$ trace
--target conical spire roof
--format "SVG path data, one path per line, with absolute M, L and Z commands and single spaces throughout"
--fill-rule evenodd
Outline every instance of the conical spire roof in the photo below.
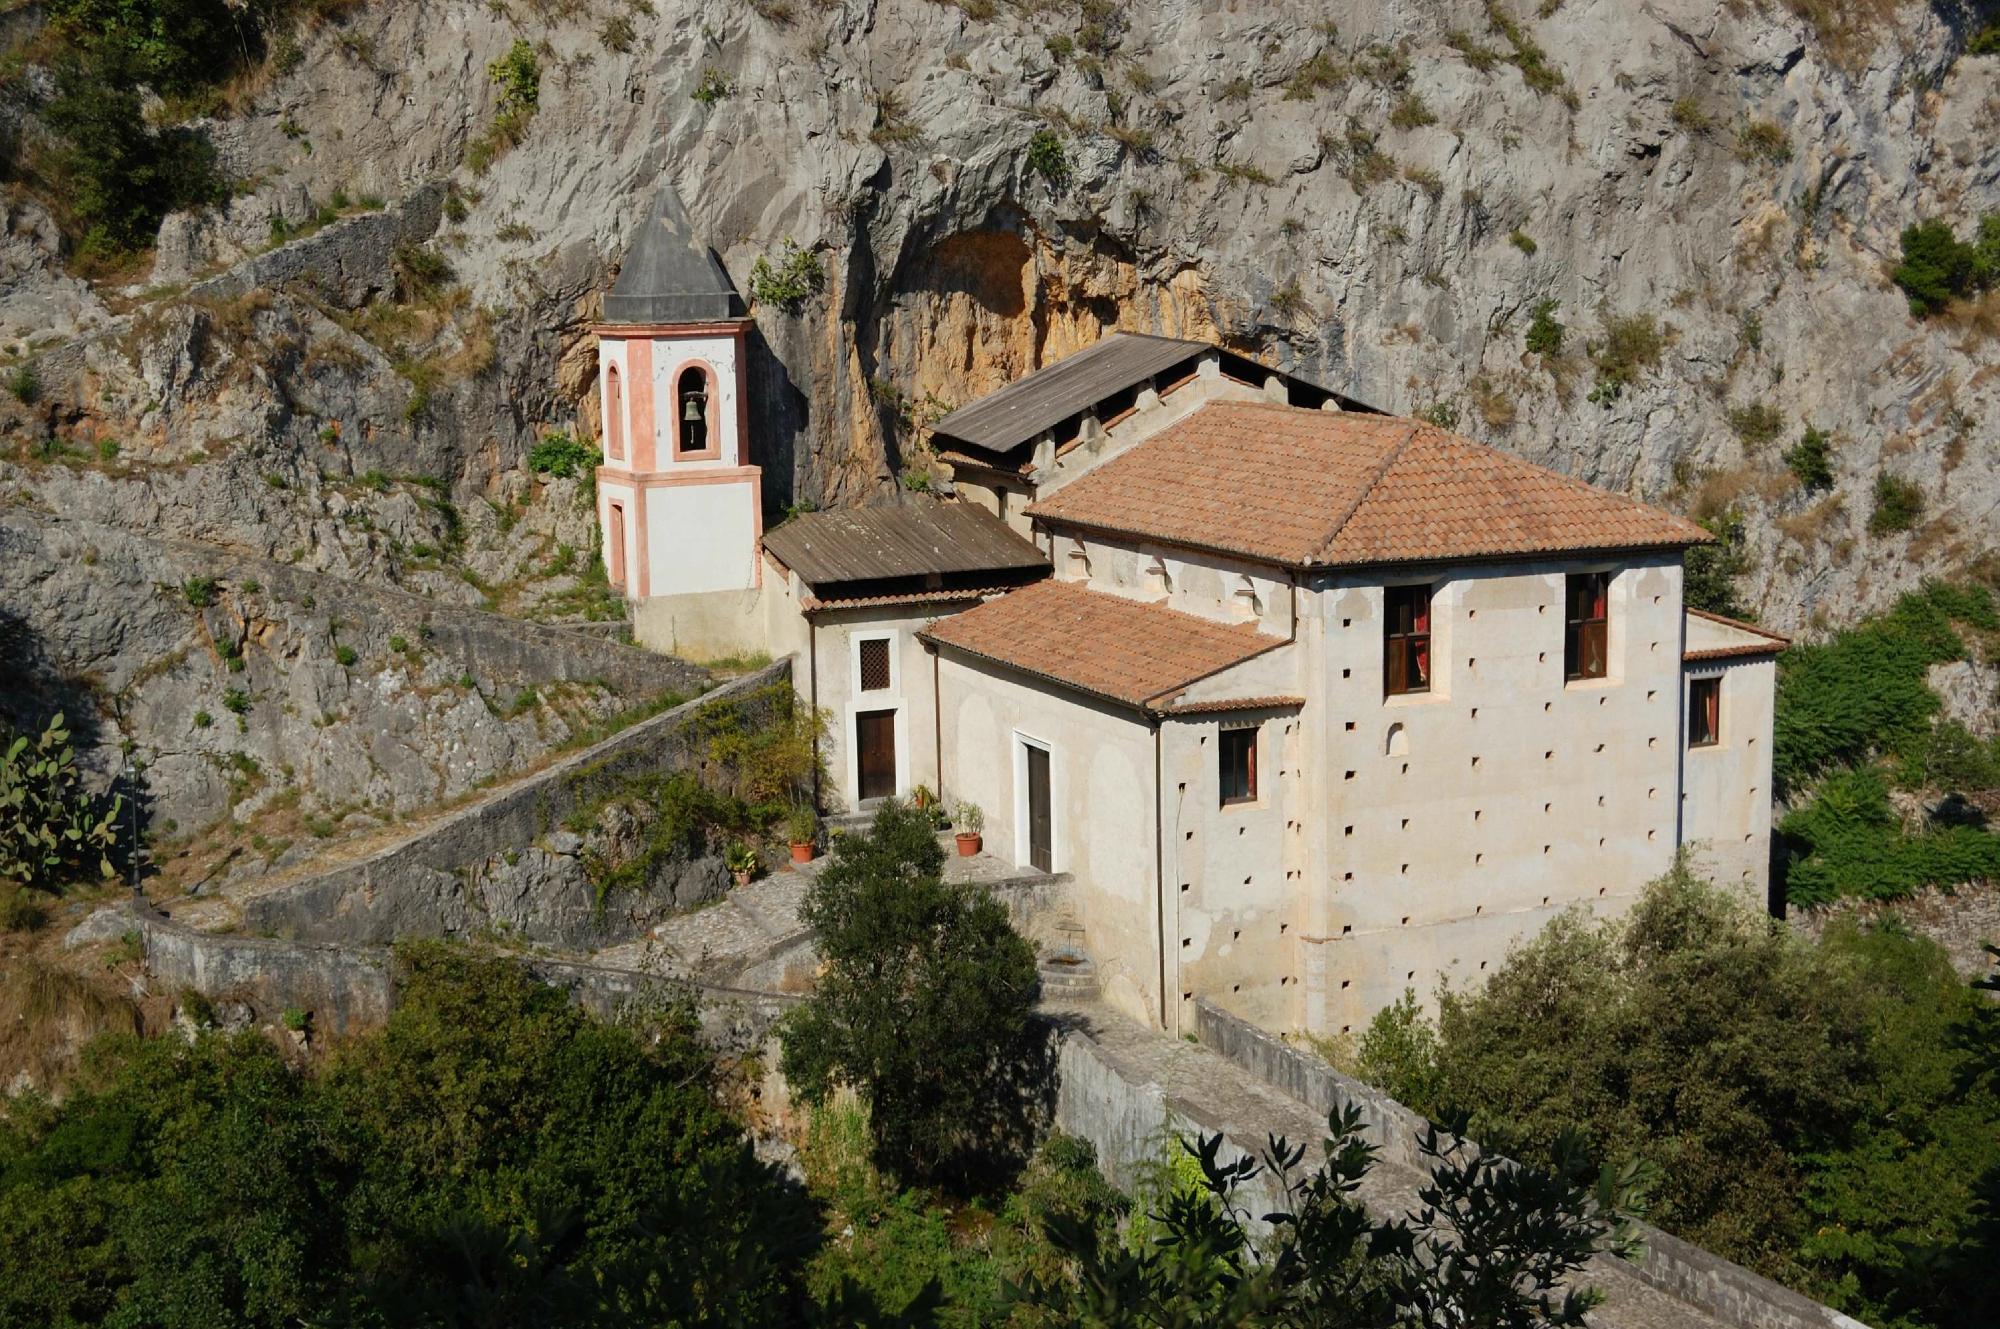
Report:
M 724 268 L 698 236 L 678 195 L 670 184 L 664 184 L 626 251 L 618 279 L 604 301 L 603 318 L 608 323 L 642 324 L 715 322 L 743 316 L 743 304 Z

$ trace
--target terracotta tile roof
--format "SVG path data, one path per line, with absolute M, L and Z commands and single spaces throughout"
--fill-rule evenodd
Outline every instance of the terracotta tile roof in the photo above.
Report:
M 933 624 L 918 635 L 925 640 L 1043 677 L 1089 694 L 1129 706 L 1155 709 L 1194 681 L 1287 643 L 1285 639 L 1260 633 L 1253 624 L 1223 624 L 1172 609 L 1091 590 L 1070 582 L 1043 580 Z
M 1161 540 L 1291 566 L 1345 566 L 1614 549 L 1683 547 L 1711 539 L 1700 527 L 1637 501 L 1607 492 L 1422 422 L 1360 413 L 1311 410 L 1270 403 L 1217 401 L 1176 423 L 1029 506 L 1028 514 L 1056 523 Z
M 1714 626 L 1700 634 L 1709 644 L 1686 648 L 1683 655 L 1684 662 L 1693 663 L 1774 655 L 1790 646 L 1790 638 L 1753 624 L 1690 607 L 1685 612 L 1689 617 Z

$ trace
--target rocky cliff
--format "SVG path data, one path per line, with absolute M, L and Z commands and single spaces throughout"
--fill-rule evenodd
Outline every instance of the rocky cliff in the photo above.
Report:
M 757 299 L 752 429 L 775 502 L 863 503 L 922 458 L 925 421 L 1115 327 L 1217 338 L 1393 411 L 1422 411 L 1533 459 L 1682 510 L 1743 515 L 1751 558 L 1745 596 L 1783 630 L 1852 617 L 1917 579 L 1988 558 L 2000 479 L 1990 306 L 1917 321 L 1887 276 L 1907 223 L 1939 215 L 1965 231 L 2000 200 L 2000 60 L 1964 52 L 1977 19 L 1953 1 L 1445 0 L 1433 4 L 1070 0 L 754 0 L 741 6 L 666 0 L 413 0 L 340 7 L 231 92 L 232 112 L 204 124 L 239 192 L 224 208 L 167 218 L 149 269 L 88 283 L 71 274 L 54 224 L 31 196 L 12 197 L 0 259 L 0 342 L 15 391 L 0 411 L 18 446 L 0 467 L 0 500 L 26 521 L 62 515 L 519 612 L 574 613 L 589 518 L 523 472 L 526 450 L 549 429 L 594 436 L 592 318 L 628 233 L 660 179 L 672 180 L 742 288 L 792 240 L 818 256 L 825 278 L 799 300 Z M 533 115 L 504 114 L 489 66 L 523 40 L 541 71 Z M 1831 487 L 1805 489 L 1780 457 L 1808 425 L 1830 435 Z M 1902 531 L 1868 531 L 1880 475 L 1915 485 L 1919 510 Z M 47 575 L 87 587 L 104 572 L 57 559 Z

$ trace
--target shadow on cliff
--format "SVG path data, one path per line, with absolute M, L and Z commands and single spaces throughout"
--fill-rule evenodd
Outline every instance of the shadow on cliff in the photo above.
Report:
M 50 721 L 60 714 L 72 736 L 72 747 L 92 789 L 100 789 L 107 800 L 114 795 L 121 798 L 113 862 L 121 874 L 129 871 L 132 846 L 149 824 L 153 799 L 142 775 L 123 764 L 118 733 L 106 723 L 111 707 L 99 683 L 69 668 L 52 655 L 43 637 L 21 616 L 0 608 L 0 731 L 33 737 L 42 733 Z

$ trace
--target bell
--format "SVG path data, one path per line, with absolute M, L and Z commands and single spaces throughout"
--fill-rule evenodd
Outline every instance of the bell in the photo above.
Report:
M 703 408 L 703 397 L 699 394 L 689 394 L 685 400 L 683 418 L 685 422 L 699 422 L 704 419 Z

